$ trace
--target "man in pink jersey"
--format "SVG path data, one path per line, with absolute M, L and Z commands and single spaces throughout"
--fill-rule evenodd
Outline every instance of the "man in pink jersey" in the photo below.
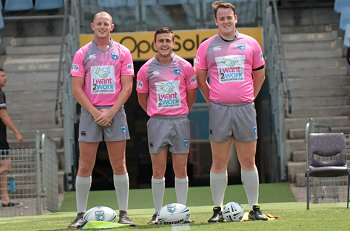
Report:
M 140 69 L 137 75 L 137 84 L 136 89 L 138 93 L 138 100 L 140 105 L 150 118 L 147 124 L 147 128 L 149 148 L 152 164 L 152 177 L 151 181 L 152 189 L 152 193 L 155 212 L 149 224 L 158 224 L 157 213 L 162 209 L 165 186 L 165 175 L 168 151 L 172 152 L 172 158 L 173 168 L 175 175 L 175 186 L 177 203 L 186 205 L 188 188 L 187 164 L 190 141 L 190 122 L 187 116 L 196 98 L 197 81 L 193 67 L 189 62 L 173 53 L 175 42 L 173 31 L 167 27 L 163 27 L 156 31 L 154 37 L 154 47 L 157 52 L 155 56 L 147 61 Z M 188 220 L 185 222 L 192 222 Z
M 87 44 L 78 50 L 74 57 L 71 71 L 72 81 L 72 93 L 81 107 L 81 112 L 79 128 L 79 148 L 80 152 L 78 173 L 76 179 L 76 194 L 77 216 L 67 228 L 76 229 L 80 228 L 84 225 L 83 216 L 86 210 L 88 198 L 92 180 L 91 176 L 95 162 L 99 142 L 104 140 L 106 142 L 109 158 L 113 171 L 113 178 L 119 209 L 119 223 L 126 224 L 135 225 L 129 218 L 127 214 L 129 190 L 129 179 L 126 167 L 125 158 L 126 140 L 129 139 L 129 134 L 124 105 L 132 92 L 132 88 L 134 73 L 132 56 L 129 50 L 124 46 L 114 41 L 110 38 L 110 34 L 114 27 L 111 16 L 106 12 L 99 12 L 94 17 L 91 27 L 94 33 L 93 41 Z
M 218 27 L 219 33 L 209 38 L 199 46 L 196 57 L 195 65 L 199 88 L 209 107 L 209 136 L 212 152 L 212 164 L 210 172 L 210 183 L 212 196 L 214 204 L 213 215 L 208 221 L 209 223 L 224 222 L 221 210 L 228 181 L 227 168 L 232 146 L 234 143 L 241 168 L 241 179 L 246 192 L 250 210 L 249 215 L 250 220 L 268 220 L 262 213 L 258 204 L 259 182 L 258 172 L 255 163 L 257 136 L 256 114 L 254 101 L 260 90 L 265 78 L 264 61 L 261 48 L 254 38 L 240 33 L 234 28 L 237 21 L 234 5 L 221 1 L 215 1 L 212 5 L 215 17 L 215 22 Z M 210 83 L 206 80 L 210 78 Z

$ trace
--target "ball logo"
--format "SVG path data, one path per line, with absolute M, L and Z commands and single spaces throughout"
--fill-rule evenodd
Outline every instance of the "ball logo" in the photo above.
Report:
M 98 221 L 104 221 L 105 218 L 104 211 L 95 211 L 95 220 Z
M 167 211 L 170 213 L 174 213 L 176 210 L 176 205 L 172 204 L 168 205 L 167 206 Z

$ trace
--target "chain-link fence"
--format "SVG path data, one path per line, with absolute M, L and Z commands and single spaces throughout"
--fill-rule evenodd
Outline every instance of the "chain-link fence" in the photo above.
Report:
M 58 176 L 58 165 L 55 142 L 45 135 L 37 132 L 35 139 L 36 147 L 32 149 L 20 149 L 0 150 L 1 175 L 0 182 L 1 199 L 0 214 L 1 217 L 9 216 L 38 215 L 42 214 L 47 210 L 55 212 L 59 210 Z M 11 204 L 6 204 L 3 200 L 7 191 L 11 200 Z M 10 162 L 11 167 L 7 170 L 5 166 Z

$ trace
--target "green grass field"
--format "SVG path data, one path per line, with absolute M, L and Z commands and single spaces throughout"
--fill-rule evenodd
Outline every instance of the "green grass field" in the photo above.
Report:
M 328 230 L 349 230 L 350 224 L 350 210 L 346 209 L 346 203 L 311 204 L 309 212 L 306 209 L 306 202 L 296 202 L 291 192 L 287 183 L 280 183 L 278 184 L 262 184 L 260 187 L 260 202 L 263 213 L 267 213 L 281 217 L 275 221 L 259 222 L 246 222 L 214 224 L 208 224 L 207 220 L 212 214 L 212 204 L 209 187 L 191 187 L 189 192 L 188 203 L 191 213 L 191 219 L 196 222 L 188 226 L 174 226 L 166 225 L 154 226 L 146 225 L 154 211 L 152 207 L 152 199 L 150 189 L 139 189 L 130 191 L 130 207 L 129 214 L 132 219 L 137 223 L 137 227 L 122 227 L 108 230 L 188 230 L 260 230 L 291 230 L 295 231 L 302 230 L 313 230 L 317 231 Z M 9 230 L 13 231 L 26 230 L 64 230 L 75 215 L 75 197 L 74 192 L 67 192 L 60 212 L 40 216 L 12 217 L 6 217 L 0 218 L 0 230 Z M 96 205 L 104 205 L 116 209 L 116 202 L 114 191 L 91 191 L 88 206 L 89 208 Z M 241 202 L 246 212 L 248 208 L 244 191 L 241 185 L 233 185 L 228 187 L 226 194 L 225 203 L 229 201 L 236 201 Z M 175 195 L 172 189 L 167 188 L 165 195 L 165 203 L 174 202 Z

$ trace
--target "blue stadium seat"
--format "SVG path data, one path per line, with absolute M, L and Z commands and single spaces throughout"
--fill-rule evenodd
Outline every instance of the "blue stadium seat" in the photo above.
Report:
M 37 10 L 50 10 L 59 9 L 63 7 L 63 0 L 36 0 L 35 2 L 34 9 Z
M 114 8 L 118 7 L 127 6 L 127 0 L 117 0 L 119 1 L 113 0 L 98 0 L 97 3 L 98 6 L 102 8 Z
M 183 4 L 187 2 L 187 0 L 159 0 L 159 4 L 162 5 L 172 5 Z
M 4 10 L 7 11 L 20 11 L 33 9 L 33 1 L 31 0 L 6 0 Z
M 339 13 L 340 13 L 342 8 L 345 7 L 349 7 L 350 5 L 350 1 L 348 0 L 335 0 L 334 6 L 334 10 Z
M 4 28 L 4 22 L 2 12 L 0 9 L 0 29 Z M 2 5 L 2 4 L 1 3 L 1 5 Z
M 346 7 L 342 7 L 341 12 L 339 26 L 341 30 L 345 30 L 346 25 L 350 23 L 350 6 Z
M 157 1 L 155 0 L 144 0 L 144 2 L 145 6 L 156 5 L 157 3 Z
M 345 46 L 349 48 L 350 48 L 350 23 L 348 24 L 347 24 L 345 28 L 344 41 L 343 43 L 344 45 Z

